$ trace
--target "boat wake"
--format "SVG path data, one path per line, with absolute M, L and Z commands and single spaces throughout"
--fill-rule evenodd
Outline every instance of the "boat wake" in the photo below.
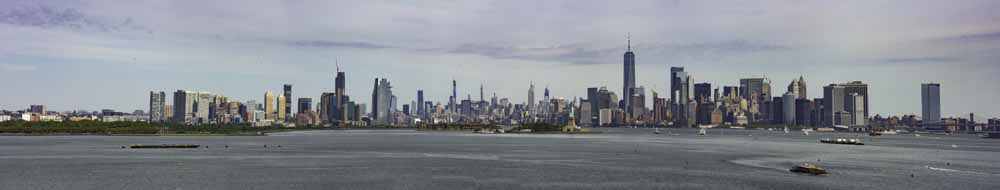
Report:
M 973 171 L 968 171 L 952 169 L 943 168 L 939 168 L 926 165 L 925 164 L 925 168 L 932 170 L 939 171 L 949 172 L 962 173 L 970 174 L 983 175 L 994 175 L 990 173 L 977 172 Z

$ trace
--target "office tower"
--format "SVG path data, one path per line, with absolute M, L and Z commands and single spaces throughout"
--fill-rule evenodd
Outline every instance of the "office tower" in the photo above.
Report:
M 630 103 L 631 114 L 633 118 L 638 118 L 643 114 L 645 113 L 645 88 L 642 86 L 638 87 L 633 88 L 632 92 L 633 94 L 632 99 Z
M 740 96 L 739 93 L 739 87 L 735 86 L 724 86 L 723 89 L 723 98 L 734 99 L 738 98 Z
M 740 80 L 741 96 L 746 99 L 750 100 L 756 98 L 755 100 L 768 100 L 772 98 L 771 93 L 770 85 L 770 81 L 766 78 L 749 78 Z
M 581 118 L 577 120 L 587 119 L 592 121 L 589 122 L 593 124 L 594 124 L 598 123 L 599 112 L 598 103 L 600 98 L 598 98 L 598 88 L 591 87 L 593 88 L 587 88 L 587 97 L 589 105 L 585 105 L 590 107 L 590 115 L 586 115 L 586 118 Z M 581 104 L 582 107 L 585 104 Z
M 274 117 L 275 106 L 274 97 L 271 91 L 267 90 L 265 93 L 264 102 L 264 119 L 267 120 L 273 120 L 275 116 Z
M 283 109 L 283 113 L 287 114 L 289 115 L 288 119 L 290 120 L 293 118 L 290 116 L 292 112 L 292 85 L 290 84 L 285 84 L 283 87 L 284 93 L 283 106 L 279 107 L 279 109 Z M 286 118 L 287 117 L 282 117 L 282 119 Z
M 45 114 L 46 110 L 44 105 L 30 105 L 29 108 L 29 112 L 39 114 Z
M 635 82 L 635 56 L 630 47 L 630 35 L 627 39 L 627 51 L 623 54 L 624 59 L 623 86 L 623 91 L 622 91 L 624 99 L 622 108 L 626 110 L 627 113 L 632 114 L 632 109 L 631 98 L 634 94 Z
M 481 83 L 480 90 L 480 102 L 485 102 L 483 89 L 483 85 Z
M 712 100 L 715 102 L 721 102 L 719 89 L 720 88 L 716 87 L 713 92 L 713 96 Z
M 683 71 L 683 68 L 673 67 L 672 70 L 672 74 L 674 82 L 672 82 L 672 93 L 671 91 L 672 102 L 675 102 L 674 119 L 675 119 L 674 126 L 689 127 L 695 122 L 692 121 L 694 116 L 691 110 L 696 108 L 691 107 L 690 91 L 690 84 L 692 80 L 688 73 Z
M 373 121 L 377 120 L 379 116 L 377 113 L 378 108 L 379 104 L 379 78 L 375 78 L 374 83 L 373 91 L 371 100 L 372 104 L 372 109 L 371 118 L 369 118 Z M 332 122 L 333 118 L 331 118 Z
M 312 109 L 312 99 L 310 98 L 298 98 L 298 107 L 297 114 L 305 113 L 307 111 L 311 111 Z
M 284 108 L 286 107 L 286 97 L 282 94 L 278 96 L 276 100 L 277 104 L 276 108 L 278 108 L 277 111 L 276 116 L 277 114 L 276 120 L 279 121 L 284 121 L 286 117 L 286 113 Z
M 792 92 L 788 92 L 783 95 L 781 99 L 782 99 L 782 107 L 784 124 L 789 125 L 796 125 L 796 116 L 797 118 L 796 111 L 797 113 L 796 104 L 796 100 L 798 100 L 797 94 Z
M 841 121 L 836 118 L 837 114 L 844 111 L 845 99 L 845 91 L 844 87 L 836 84 L 832 84 L 824 87 L 824 94 L 823 98 L 824 108 L 823 115 L 824 125 L 828 126 L 837 125 L 844 125 Z
M 866 116 L 863 115 L 868 111 L 865 108 L 865 96 L 861 95 L 857 93 L 851 93 L 846 99 L 846 104 L 845 109 L 850 115 L 851 126 L 862 126 L 866 125 Z
M 796 99 L 794 104 L 795 108 L 795 125 L 803 126 L 812 125 L 813 118 L 812 120 L 814 106 L 812 101 L 808 99 Z
M 449 104 L 450 109 L 453 113 L 458 111 L 457 108 L 458 97 L 457 96 L 457 81 L 453 79 L 453 85 L 452 96 L 450 97 Z
M 424 101 L 424 95 L 423 90 L 418 90 L 417 93 L 417 115 L 422 116 L 424 115 L 426 111 L 424 110 L 426 109 Z
M 941 109 L 940 100 L 940 84 L 936 83 L 927 83 L 921 85 L 922 109 L 921 116 L 923 120 L 923 126 L 931 126 L 940 125 L 941 118 L 940 107 Z
M 533 115 L 535 107 L 534 96 L 534 87 L 533 82 L 531 83 L 528 91 L 527 106 L 528 113 Z
M 402 108 L 403 111 L 402 111 L 404 115 L 410 115 L 410 105 L 412 104 L 404 104 L 403 103 Z
M 808 99 L 807 92 L 807 87 L 803 77 L 801 75 L 800 78 L 796 79 L 792 79 L 794 80 L 789 84 L 788 88 L 788 92 L 790 92 L 796 95 L 796 99 Z
M 710 83 L 698 83 L 694 85 L 694 96 L 695 100 L 699 103 L 708 103 L 711 97 L 711 92 L 712 88 Z
M 165 110 L 165 92 L 159 91 L 161 92 L 156 92 L 150 91 L 149 114 L 149 122 L 163 122 L 165 118 L 164 116 Z
M 341 72 L 338 67 L 337 73 L 335 77 L 335 90 L 333 95 L 330 100 L 326 102 L 327 110 L 326 115 L 327 121 L 333 122 L 336 121 L 341 121 L 345 120 L 344 116 L 346 115 L 345 106 L 347 102 L 346 87 L 346 76 L 345 72 Z
M 174 109 L 173 107 L 174 112 L 173 117 L 174 115 L 173 122 L 180 123 L 186 123 L 189 119 L 193 110 L 194 98 L 195 100 L 194 94 L 187 91 L 182 90 L 178 90 L 174 92 L 173 101 Z
M 686 76 L 686 73 L 684 73 L 684 68 L 682 67 L 671 67 L 670 70 L 670 80 L 671 84 L 670 97 L 671 104 L 675 105 L 679 104 L 678 96 L 679 94 L 678 90 L 679 91 L 681 91 L 682 85 L 681 85 L 685 80 L 686 82 L 686 77 L 680 77 L 677 75 L 683 73 L 685 74 L 682 76 Z
M 320 98 L 318 102 L 318 104 L 316 104 L 318 115 L 319 115 L 321 120 L 325 122 L 329 122 L 331 121 L 330 117 L 333 112 L 332 109 L 332 105 L 336 105 L 333 102 L 335 98 L 335 93 L 325 92 L 323 93 L 322 93 Z
M 870 97 L 867 92 L 868 92 L 868 85 L 860 81 L 853 81 L 839 85 L 844 86 L 845 98 L 847 98 L 846 96 L 856 93 L 864 98 L 863 107 L 864 111 L 863 118 L 869 118 L 869 105 Z
M 383 78 L 379 82 L 376 86 L 375 93 L 375 99 L 373 99 L 373 103 L 377 104 L 372 112 L 375 118 L 374 121 L 376 125 L 381 125 L 390 124 L 392 112 L 395 110 L 395 102 L 396 97 L 392 93 L 391 88 L 392 88 L 391 84 L 387 79 Z

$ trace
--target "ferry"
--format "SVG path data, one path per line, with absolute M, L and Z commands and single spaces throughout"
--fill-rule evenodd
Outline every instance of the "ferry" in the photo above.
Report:
M 848 139 L 842 138 L 832 139 L 828 138 L 826 139 L 821 139 L 820 141 L 821 143 L 836 144 L 855 145 L 865 145 L 858 139 Z
M 828 174 L 825 169 L 819 167 L 814 164 L 808 163 L 804 163 L 790 169 L 789 171 L 797 173 L 803 173 L 815 175 L 821 175 Z

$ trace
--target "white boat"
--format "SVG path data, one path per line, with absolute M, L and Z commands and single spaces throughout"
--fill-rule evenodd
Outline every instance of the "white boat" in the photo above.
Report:
M 659 128 L 655 128 L 654 133 L 655 134 L 661 134 L 661 131 L 660 133 Z
M 806 136 L 810 135 L 813 131 L 812 129 L 802 129 L 803 135 L 807 135 Z
M 783 128 L 785 129 L 783 130 L 785 134 L 788 134 L 789 132 L 789 130 L 787 126 Z
M 702 127 L 699 131 L 699 135 L 706 135 L 706 130 L 703 128 Z

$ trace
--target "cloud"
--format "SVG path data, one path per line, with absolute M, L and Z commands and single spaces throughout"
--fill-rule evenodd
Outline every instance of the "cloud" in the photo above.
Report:
M 965 34 L 947 37 L 937 39 L 937 41 L 946 42 L 970 43 L 996 41 L 1000 40 L 1000 31 L 990 31 L 992 32 L 973 33 L 969 34 Z
M 932 56 L 930 57 L 914 57 L 896 58 L 892 58 L 884 59 L 880 62 L 891 64 L 928 64 L 945 63 L 959 61 L 959 59 L 948 57 L 936 57 Z
M 695 51 L 705 51 L 727 53 L 748 53 L 770 51 L 777 51 L 792 50 L 793 48 L 788 46 L 757 42 L 752 42 L 744 40 L 732 40 L 728 41 L 724 41 L 706 42 L 677 45 L 673 46 L 674 49 Z
M 31 71 L 37 70 L 37 67 L 32 65 L 9 64 L 4 63 L 0 63 L 0 71 L 16 72 L 20 72 Z
M 448 53 L 480 55 L 497 59 L 510 59 L 540 61 L 550 61 L 577 64 L 615 64 L 620 63 L 622 54 L 625 52 L 626 48 L 622 46 L 611 46 L 599 47 L 584 43 L 538 47 L 511 45 L 496 43 L 479 43 L 477 44 L 463 44 L 453 48 L 426 49 L 421 51 L 442 51 Z M 665 43 L 640 45 L 636 44 L 632 46 L 636 53 L 645 56 L 685 56 L 698 55 L 706 57 L 716 57 L 733 56 L 748 53 L 792 50 L 797 48 L 788 46 L 764 43 L 757 43 L 741 40 L 732 40 L 730 41 L 722 41 L 679 44 Z
M 398 48 L 393 46 L 379 44 L 366 42 L 352 41 L 338 41 L 316 40 L 308 40 L 306 41 L 293 41 L 288 43 L 289 45 L 297 47 L 302 47 L 325 48 L 336 48 L 343 47 L 347 48 L 370 49 L 375 49 Z
M 94 17 L 74 8 L 57 8 L 41 5 L 27 5 L 25 6 L 17 6 L 0 12 L 0 23 L 21 26 L 48 28 L 57 28 L 84 31 L 116 32 L 123 31 L 133 31 L 152 32 L 136 23 L 130 18 L 117 19 Z

